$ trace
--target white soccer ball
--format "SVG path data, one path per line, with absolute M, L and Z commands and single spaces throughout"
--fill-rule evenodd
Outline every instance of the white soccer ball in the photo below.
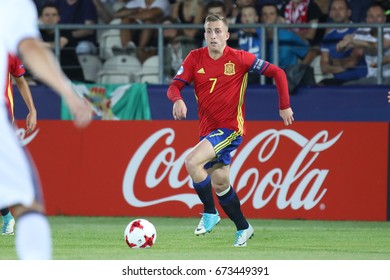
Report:
M 153 246 L 156 241 L 157 234 L 155 228 L 153 224 L 147 220 L 143 219 L 137 219 L 130 222 L 127 226 L 124 232 L 124 238 L 127 245 L 131 248 L 149 248 Z

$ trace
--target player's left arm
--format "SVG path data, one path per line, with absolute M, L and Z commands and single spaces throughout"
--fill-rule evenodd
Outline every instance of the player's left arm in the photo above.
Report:
M 283 69 L 266 61 L 256 58 L 256 59 L 251 68 L 253 71 L 257 71 L 264 76 L 269 77 L 274 79 L 277 90 L 279 97 L 279 115 L 283 120 L 285 125 L 291 125 L 294 120 L 293 116 L 293 112 L 290 105 L 290 98 L 289 94 L 287 78 L 285 73 Z
M 30 89 L 28 84 L 24 76 L 19 76 L 21 77 L 14 77 L 14 79 L 21 94 L 25 103 L 28 108 L 29 112 L 26 118 L 26 125 L 27 129 L 26 132 L 28 133 L 32 131 L 36 128 L 37 122 L 37 114 Z
M 290 105 L 290 98 L 289 94 L 287 78 L 284 70 L 270 63 L 269 62 L 269 66 L 265 70 L 264 75 L 268 77 L 272 77 L 274 79 L 277 90 L 279 97 L 279 115 L 283 120 L 285 125 L 287 126 L 292 124 L 294 120 L 293 116 L 293 112 Z

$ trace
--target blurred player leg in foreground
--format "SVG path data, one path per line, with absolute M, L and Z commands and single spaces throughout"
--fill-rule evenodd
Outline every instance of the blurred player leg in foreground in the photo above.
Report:
M 4 96 L 0 95 L 0 143 L 0 209 L 12 205 L 14 217 L 18 219 L 18 228 L 15 242 L 18 258 L 23 259 L 52 259 L 52 252 L 51 231 L 47 219 L 44 214 L 44 205 L 36 172 L 26 152 L 21 145 L 10 121 L 5 107 Z M 0 5 L 0 88 L 5 88 L 7 72 L 7 54 L 18 54 L 25 64 L 36 76 L 62 96 L 67 103 L 73 115 L 76 127 L 86 127 L 91 119 L 91 107 L 73 92 L 70 82 L 61 70 L 53 54 L 43 47 L 43 43 L 39 38 L 37 11 L 33 2 L 26 0 L 15 0 L 11 1 L 2 1 Z M 12 16 L 18 10 L 19 17 Z
M 11 213 L 9 208 L 5 208 L 0 210 L 2 217 L 2 222 L 3 220 L 2 227 L 2 235 L 14 235 L 14 228 L 15 222 L 14 218 Z

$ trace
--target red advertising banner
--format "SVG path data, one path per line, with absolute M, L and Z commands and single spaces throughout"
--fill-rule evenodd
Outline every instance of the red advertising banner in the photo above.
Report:
M 86 130 L 78 130 L 69 121 L 40 121 L 37 130 L 31 135 L 24 135 L 23 129 L 19 129 L 20 136 L 30 152 L 39 171 L 49 215 L 138 216 L 197 216 L 203 210 L 184 165 L 185 156 L 198 141 L 198 123 L 194 121 L 95 121 Z M 234 153 L 231 168 L 231 182 L 241 200 L 243 211 L 248 218 L 262 218 L 383 221 L 387 219 L 388 123 L 336 122 L 297 122 L 287 128 L 281 122 L 248 122 L 247 133 L 239 149 Z

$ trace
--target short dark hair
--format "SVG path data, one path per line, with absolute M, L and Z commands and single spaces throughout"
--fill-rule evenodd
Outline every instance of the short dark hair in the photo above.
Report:
M 56 9 L 59 14 L 59 11 L 60 13 L 59 8 L 54 1 L 47 1 L 46 3 L 41 6 L 39 13 L 40 16 L 42 16 L 42 14 L 44 10 L 44 9 L 48 8 L 52 8 Z
M 222 7 L 222 8 L 225 14 L 226 12 L 226 7 L 223 1 L 215 0 L 208 2 L 205 7 L 205 11 L 207 12 L 210 8 Z
M 343 1 L 346 5 L 347 9 L 349 9 L 350 11 L 351 7 L 350 9 L 350 4 L 348 0 L 332 0 L 329 6 L 329 10 L 330 8 L 333 3 L 333 2 L 338 1 Z
M 260 6 L 259 13 L 261 16 L 263 8 L 266 7 L 274 7 L 276 12 L 277 12 L 278 15 L 280 12 L 276 4 L 272 3 L 264 3 L 264 4 Z
M 384 11 L 386 11 L 386 9 L 382 2 L 381 1 L 378 1 L 374 2 L 369 6 L 367 10 L 372 8 L 375 7 L 379 7 Z

